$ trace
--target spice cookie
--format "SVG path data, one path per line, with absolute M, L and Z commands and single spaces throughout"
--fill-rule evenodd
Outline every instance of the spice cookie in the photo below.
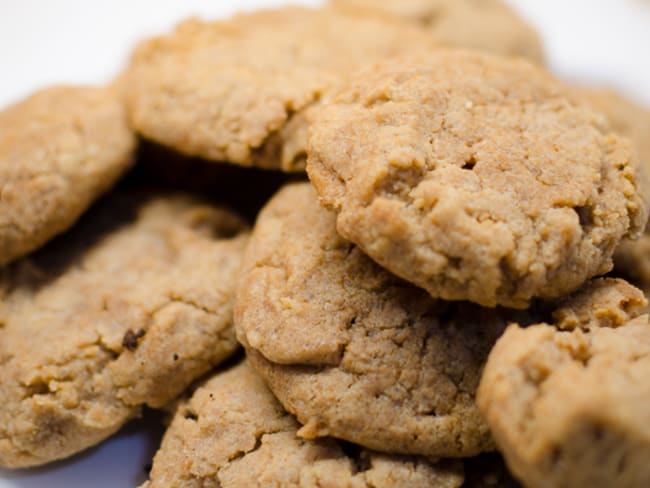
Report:
M 245 362 L 227 371 L 217 374 L 196 390 L 191 399 L 180 403 L 154 460 L 149 481 L 142 486 L 149 488 L 175 486 L 218 486 L 223 488 L 265 486 L 300 487 L 420 487 L 451 488 L 461 486 L 463 480 L 462 469 L 459 464 L 451 463 L 432 464 L 421 458 L 380 454 L 332 439 L 304 440 L 296 435 L 299 425 L 282 407 L 252 369 Z
M 650 373 L 650 325 L 647 315 L 636 316 L 638 311 L 635 305 L 644 301 L 640 292 L 623 289 L 620 282 L 604 282 L 592 290 L 599 313 L 595 313 L 588 299 L 589 292 L 582 295 L 578 303 L 566 305 L 574 309 L 574 314 L 590 320 L 569 321 L 556 316 L 561 329 L 544 323 L 523 329 L 515 325 L 510 326 L 491 352 L 479 389 L 478 402 L 512 471 L 527 486 L 588 487 L 644 487 L 650 485 L 650 468 L 647 461 L 650 455 L 650 385 L 647 378 Z M 601 320 L 608 300 L 611 308 L 608 319 Z M 621 318 L 612 321 L 612 315 Z
M 402 0 L 398 2 L 391 0 L 330 0 L 334 6 L 355 11 L 380 14 L 403 19 L 426 28 L 436 41 L 442 45 L 488 51 L 498 54 L 513 56 L 524 56 L 539 63 L 543 63 L 544 57 L 542 43 L 537 33 L 501 0 Z
M 135 137 L 128 126 L 124 108 L 113 91 L 105 88 L 73 87 L 60 86 L 41 90 L 27 99 L 0 112 L 0 266 L 34 250 L 56 235 L 70 227 L 94 200 L 112 185 L 131 163 L 135 146 Z
M 363 18 L 332 11 L 292 7 L 237 15 L 230 20 L 207 23 L 191 20 L 184 22 L 172 34 L 143 42 L 135 52 L 127 78 L 127 98 L 132 122 L 138 131 L 147 138 L 189 154 L 212 160 L 221 160 L 248 166 L 252 165 L 289 171 L 304 169 L 304 153 L 307 139 L 306 108 L 318 100 L 327 86 L 363 64 L 432 44 L 431 38 L 415 26 L 380 18 Z
M 235 304 L 235 322 L 238 338 L 247 349 L 249 360 L 284 406 L 304 424 L 298 434 L 305 439 L 332 435 L 380 451 L 422 455 L 432 458 L 470 456 L 493 448 L 492 440 L 473 400 L 485 359 L 506 323 L 497 310 L 484 309 L 467 303 L 455 304 L 432 299 L 427 293 L 389 274 L 335 232 L 335 215 L 320 207 L 314 189 L 307 183 L 288 186 L 281 190 L 260 214 L 246 252 Z
M 0 404 L 0 466 L 13 468 L 38 465 L 71 455 L 103 440 L 140 411 L 141 406 L 161 407 L 178 395 L 192 381 L 238 349 L 232 325 L 232 297 L 240 260 L 247 235 L 239 218 L 225 211 L 181 197 L 154 198 L 140 204 L 134 199 L 113 197 L 82 220 L 70 233 L 59 237 L 32 258 L 20 260 L 2 271 L 0 278 Z
M 574 290 L 591 277 L 611 270 L 613 250 L 624 236 L 637 236 L 645 224 L 647 213 L 637 179 L 638 165 L 628 141 L 606 131 L 598 124 L 603 120 L 586 107 L 570 101 L 561 84 L 528 62 L 466 51 L 435 51 L 426 56 L 386 62 L 360 72 L 323 104 L 311 133 L 307 171 L 325 205 L 338 211 L 337 228 L 343 237 L 359 245 L 375 261 L 403 278 L 426 289 L 432 296 L 452 300 L 469 300 L 485 306 L 526 307 L 533 297 L 555 298 Z

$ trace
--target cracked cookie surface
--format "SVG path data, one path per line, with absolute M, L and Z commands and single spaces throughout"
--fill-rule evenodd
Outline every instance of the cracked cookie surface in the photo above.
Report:
M 259 216 L 246 252 L 235 303 L 235 326 L 238 338 L 246 348 L 250 362 L 260 373 L 284 406 L 304 424 L 298 435 L 313 438 L 330 435 L 382 451 L 424 455 L 430 458 L 468 456 L 493 448 L 492 440 L 473 400 L 485 359 L 506 323 L 499 310 L 485 309 L 466 303 L 456 304 L 433 299 L 425 292 L 388 273 L 361 252 L 359 248 L 338 236 L 335 227 L 335 215 L 320 207 L 313 187 L 305 183 L 285 187 L 271 201 Z
M 185 153 L 213 160 L 292 171 L 304 169 L 304 153 L 307 137 L 304 110 L 319 99 L 327 87 L 363 64 L 432 44 L 432 40 L 418 28 L 388 19 L 364 18 L 331 11 L 291 7 L 237 15 L 230 20 L 207 23 L 191 19 L 179 25 L 174 33 L 142 43 L 134 54 L 127 76 L 127 97 L 131 120 L 138 131 L 146 137 Z
M 0 467 L 34 466 L 69 456 L 106 438 L 139 412 L 142 405 L 161 407 L 178 395 L 189 383 L 238 349 L 232 324 L 232 301 L 240 259 L 247 237 L 245 225 L 233 214 L 185 197 L 149 197 L 117 195 L 100 203 L 69 233 L 59 237 L 34 256 L 20 260 L 0 272 L 0 403 Z
M 650 455 L 650 386 L 647 379 L 650 372 L 650 325 L 647 315 L 638 315 L 645 301 L 641 292 L 621 281 L 603 280 L 576 295 L 576 300 L 569 299 L 555 315 L 553 325 L 543 323 L 524 328 L 511 325 L 490 353 L 478 393 L 478 403 L 488 422 L 498 445 L 514 474 L 529 487 L 574 487 L 578 486 L 605 487 L 617 486 L 644 487 L 650 483 L 650 471 L 647 461 Z
M 463 484 L 462 467 L 453 463 L 435 465 L 421 458 L 379 454 L 332 439 L 305 440 L 296 435 L 299 425 L 293 417 L 285 411 L 253 370 L 245 362 L 227 371 L 217 374 L 198 388 L 190 399 L 181 402 L 163 439 L 161 447 L 155 456 L 149 480 L 143 487 L 151 488 L 172 486 L 183 487 L 220 487 L 224 488 L 265 486 L 300 487 L 341 487 L 366 488 L 415 487 L 455 488 Z
M 459 47 L 482 50 L 504 55 L 523 56 L 540 63 L 544 60 L 542 44 L 538 34 L 520 18 L 502 0 L 401 0 L 397 2 L 393 0 L 330 0 L 333 5 L 340 8 L 351 9 L 363 12 L 381 14 L 410 21 L 425 28 L 440 45 L 452 47 Z
M 131 163 L 135 146 L 135 136 L 129 128 L 125 110 L 115 93 L 106 88 L 72 87 L 59 86 L 42 90 L 23 101 L 0 112 L 0 251 L 0 266 L 5 264 L 34 250 L 56 235 L 69 228 L 95 199 L 112 185 Z
M 533 297 L 555 298 L 575 290 L 590 277 L 610 271 L 614 250 L 623 237 L 639 235 L 648 217 L 639 182 L 639 166 L 628 141 L 606 131 L 599 123 L 603 120 L 588 108 L 570 100 L 561 84 L 529 62 L 464 51 L 437 50 L 426 56 L 386 62 L 361 71 L 321 106 L 309 140 L 307 171 L 325 206 L 337 210 L 337 230 L 385 268 L 427 290 L 432 296 L 452 300 L 469 300 L 491 308 L 498 305 L 524 309 Z

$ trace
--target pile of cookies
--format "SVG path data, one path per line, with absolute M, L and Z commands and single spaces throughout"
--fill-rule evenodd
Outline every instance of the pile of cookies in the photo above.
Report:
M 650 195 L 650 113 L 611 93 L 567 86 L 544 71 L 542 47 L 537 35 L 499 0 L 335 0 L 321 9 L 290 7 L 248 13 L 213 22 L 186 20 L 172 33 L 140 43 L 124 73 L 109 88 L 51 87 L 0 113 L 0 396 L 0 467 L 33 467 L 70 456 L 106 439 L 147 408 L 167 410 L 169 423 L 145 486 L 437 487 L 525 486 L 530 487 L 644 487 L 650 485 L 650 326 L 643 292 L 622 278 L 650 290 L 650 234 L 644 234 Z

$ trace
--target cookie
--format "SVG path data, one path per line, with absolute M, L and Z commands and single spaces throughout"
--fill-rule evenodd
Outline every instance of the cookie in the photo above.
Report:
M 560 330 L 588 329 L 594 327 L 618 327 L 643 314 L 648 302 L 640 290 L 623 280 L 610 278 L 598 278 L 590 281 L 573 294 L 556 301 L 553 305 L 549 320 Z
M 645 169 L 646 179 L 650 174 L 650 111 L 624 98 L 613 91 L 602 89 L 592 89 L 580 88 L 575 90 L 576 95 L 586 100 L 596 110 L 605 115 L 609 124 L 614 130 L 627 137 L 634 143 L 640 158 L 641 164 Z M 638 240 L 624 240 L 618 247 L 614 256 L 615 270 L 644 288 L 650 287 L 650 233 L 647 229 Z
M 505 327 L 504 311 L 484 309 L 465 303 L 455 304 L 432 299 L 427 293 L 386 272 L 361 252 L 359 248 L 339 237 L 335 228 L 335 215 L 320 207 L 313 187 L 304 183 L 285 187 L 271 201 L 259 216 L 246 252 L 235 304 L 235 325 L 238 338 L 247 350 L 249 360 L 284 406 L 304 425 L 297 433 L 304 438 L 333 436 L 380 451 L 422 455 L 431 458 L 470 456 L 493 448 L 491 437 L 476 407 L 474 397 L 484 362 L 492 346 Z
M 634 240 L 626 239 L 617 247 L 614 257 L 615 267 L 615 272 L 622 275 L 626 278 L 631 280 L 643 289 L 650 289 L 650 230 L 648 228 L 638 239 Z
M 127 97 L 131 120 L 138 131 L 147 138 L 185 153 L 213 160 L 291 171 L 304 169 L 304 157 L 307 135 L 305 110 L 320 98 L 327 87 L 363 64 L 432 44 L 430 37 L 416 27 L 388 19 L 362 18 L 332 11 L 290 7 L 237 15 L 229 20 L 207 23 L 192 19 L 183 23 L 172 34 L 143 42 L 134 54 L 127 78 Z
M 301 487 L 371 487 L 375 488 L 420 487 L 452 488 L 461 486 L 463 479 L 462 468 L 456 463 L 432 464 L 421 458 L 379 454 L 331 439 L 305 440 L 296 435 L 299 426 L 293 417 L 286 413 L 253 370 L 244 362 L 225 372 L 217 374 L 200 386 L 189 400 L 180 403 L 155 457 L 149 480 L 143 487 L 150 488 L 174 486 L 216 486 L 224 488 L 264 486 Z
M 623 237 L 639 235 L 648 216 L 637 177 L 639 166 L 628 141 L 606 131 L 593 111 L 570 100 L 561 84 L 525 60 L 503 58 L 474 52 L 437 50 L 426 56 L 381 63 L 361 71 L 324 103 L 310 135 L 307 171 L 325 206 L 337 210 L 337 230 L 385 268 L 428 291 L 432 296 L 452 300 L 469 300 L 488 307 L 503 306 L 525 309 L 533 297 L 555 298 L 573 291 L 589 278 L 611 270 L 613 251 Z
M 53 237 L 70 227 L 95 199 L 110 187 L 131 163 L 136 140 L 128 125 L 124 107 L 112 89 L 58 86 L 42 90 L 23 101 L 0 112 L 0 179 L 2 183 L 2 197 L 0 201 L 0 266 L 36 249 Z
M 650 110 L 637 104 L 625 98 L 612 90 L 580 87 L 582 88 L 574 88 L 576 94 L 591 105 L 593 109 L 603 114 L 612 129 L 631 139 L 637 149 L 642 164 L 650 171 Z
M 543 63 L 544 57 L 542 43 L 537 33 L 501 0 L 403 0 L 398 2 L 391 0 L 331 0 L 332 4 L 337 7 L 350 10 L 384 15 L 405 20 L 424 27 L 437 42 L 446 46 L 482 50 L 509 56 L 523 56 L 539 63 Z
M 601 283 L 592 290 L 599 313 L 594 313 L 585 293 L 576 304 L 569 304 L 576 315 L 592 316 L 591 320 L 568 324 L 560 318 L 554 326 L 544 323 L 525 328 L 511 325 L 490 354 L 478 393 L 478 403 L 512 472 L 527 486 L 588 487 L 644 487 L 650 485 L 650 469 L 647 462 L 650 455 L 650 386 L 647 380 L 650 369 L 650 325 L 647 315 L 636 316 L 634 309 L 628 309 L 626 303 L 644 301 L 640 292 L 623 283 L 612 281 Z M 609 300 L 612 308 L 608 315 L 626 317 L 625 322 L 599 319 Z
M 33 257 L 25 258 L 2 270 L 0 281 L 0 364 L 2 375 L 0 390 L 0 466 L 15 468 L 42 464 L 71 455 L 103 440 L 140 412 L 141 406 L 162 407 L 187 387 L 190 382 L 232 354 L 238 348 L 232 326 L 232 297 L 242 251 L 248 237 L 243 223 L 231 213 L 184 197 L 153 197 L 149 199 L 113 197 L 83 219 L 71 232 L 58 238 Z

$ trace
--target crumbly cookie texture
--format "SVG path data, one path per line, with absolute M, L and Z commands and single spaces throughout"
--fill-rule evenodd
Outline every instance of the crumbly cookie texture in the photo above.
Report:
M 650 485 L 650 468 L 647 461 L 650 455 L 650 385 L 647 380 L 650 373 L 650 325 L 647 315 L 636 316 L 635 308 L 628 310 L 620 296 L 626 296 L 636 303 L 642 295 L 619 281 L 601 282 L 591 291 L 595 293 L 595 309 L 583 294 L 573 306 L 578 315 L 585 316 L 595 310 L 604 310 L 608 301 L 613 309 L 609 315 L 628 315 L 628 320 L 623 323 L 599 320 L 599 313 L 594 314 L 592 321 L 571 322 L 576 327 L 563 330 L 544 323 L 525 328 L 512 325 L 499 340 L 491 353 L 479 388 L 478 403 L 512 472 L 528 487 L 610 487 L 614 486 L 643 487 Z M 608 288 L 614 296 L 611 300 L 605 296 Z
M 610 90 L 600 89 L 575 88 L 575 95 L 587 101 L 596 110 L 605 115 L 608 123 L 614 130 L 627 137 L 633 142 L 637 150 L 641 165 L 645 170 L 645 186 L 650 186 L 648 182 L 650 178 L 650 110 L 640 106 Z M 643 235 L 637 240 L 624 239 L 616 250 L 614 257 L 615 270 L 644 288 L 650 287 L 650 233 L 647 228 Z
M 364 18 L 332 11 L 291 7 L 238 15 L 229 20 L 209 23 L 192 20 L 181 23 L 174 33 L 142 43 L 134 54 L 127 78 L 127 98 L 132 122 L 138 131 L 146 137 L 185 153 L 213 160 L 292 171 L 303 170 L 307 137 L 307 108 L 319 99 L 326 88 L 363 64 L 431 45 L 430 36 L 414 26 L 383 18 Z
M 224 488 L 280 486 L 285 487 L 341 487 L 364 488 L 415 487 L 452 488 L 461 486 L 463 479 L 462 468 L 456 463 L 432 464 L 421 458 L 380 454 L 332 439 L 305 440 L 295 435 L 300 425 L 280 405 L 259 377 L 245 362 L 225 372 L 218 373 L 198 388 L 190 399 L 179 404 L 159 450 L 155 456 L 149 480 L 143 487 L 220 487 Z
M 0 366 L 3 370 L 0 385 L 0 466 L 14 468 L 38 465 L 71 455 L 104 439 L 139 412 L 141 406 L 162 407 L 187 387 L 189 383 L 238 349 L 232 325 L 232 303 L 236 278 L 247 233 L 239 218 L 227 212 L 183 197 L 161 197 L 142 200 L 135 197 L 112 197 L 83 219 L 74 230 L 51 243 L 32 258 L 20 260 L 0 272 Z
M 500 310 L 483 309 L 468 303 L 456 304 L 432 299 L 428 294 L 383 270 L 356 247 L 338 235 L 335 228 L 335 215 L 319 206 L 314 189 L 306 183 L 284 187 L 260 214 L 246 252 L 235 304 L 235 325 L 238 338 L 246 347 L 251 363 L 260 373 L 284 406 L 304 424 L 298 434 L 305 439 L 332 435 L 380 451 L 422 455 L 432 458 L 468 456 L 494 448 L 489 432 L 476 407 L 474 397 L 484 362 L 491 348 L 507 323 Z
M 543 46 L 538 34 L 501 0 L 331 0 L 332 4 L 337 7 L 360 12 L 380 14 L 409 21 L 424 27 L 437 42 L 444 46 L 483 50 L 503 55 L 523 56 L 539 63 L 544 61 Z
M 611 270 L 613 251 L 624 236 L 637 236 L 645 225 L 647 213 L 638 179 L 639 166 L 628 140 L 607 132 L 600 124 L 603 118 L 568 98 L 562 85 L 529 62 L 466 51 L 437 50 L 424 57 L 419 56 L 381 63 L 361 71 L 324 103 L 312 128 L 306 169 L 325 206 L 337 210 L 337 228 L 343 237 L 359 245 L 370 257 L 397 275 L 426 289 L 432 296 L 452 300 L 468 300 L 490 307 L 500 305 L 524 309 L 533 297 L 556 298 L 573 291 L 591 277 Z
M 69 228 L 96 198 L 111 186 L 131 163 L 135 146 L 135 136 L 128 127 L 125 109 L 113 89 L 59 86 L 40 91 L 23 101 L 0 112 L 0 266 L 35 250 L 56 235 Z
M 643 314 L 648 302 L 642 291 L 623 280 L 610 278 L 598 278 L 590 281 L 573 294 L 556 301 L 552 306 L 553 310 L 551 314 L 553 325 L 562 330 L 571 330 L 579 328 L 587 329 L 595 327 L 618 327 Z
M 641 163 L 650 173 L 650 110 L 637 104 L 632 101 L 609 89 L 580 87 L 574 89 L 575 95 L 586 101 L 595 110 L 603 114 L 612 129 L 631 139 L 635 145 L 639 154 Z

